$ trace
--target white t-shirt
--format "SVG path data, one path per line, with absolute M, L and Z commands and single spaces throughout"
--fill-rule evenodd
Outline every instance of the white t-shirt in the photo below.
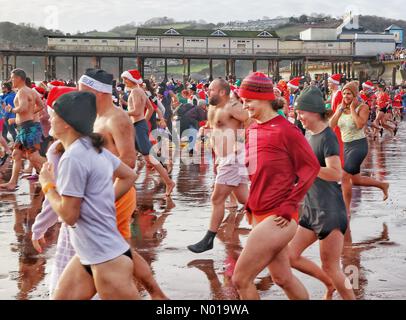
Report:
M 57 189 L 60 195 L 82 198 L 79 218 L 74 227 L 68 227 L 73 247 L 78 255 L 82 264 L 87 265 L 99 264 L 117 258 L 129 249 L 129 245 L 120 234 L 117 227 L 114 189 L 112 175 L 122 161 L 105 149 L 99 154 L 93 146 L 89 138 L 79 138 L 65 152 L 60 160 L 57 182 Z

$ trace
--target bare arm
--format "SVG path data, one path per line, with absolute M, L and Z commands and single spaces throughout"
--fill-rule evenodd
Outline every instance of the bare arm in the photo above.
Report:
M 249 118 L 248 111 L 243 109 L 242 104 L 236 101 L 234 102 L 233 102 L 230 109 L 231 111 L 231 116 L 237 120 L 243 123 L 245 123 Z
M 12 112 L 16 114 L 19 113 L 23 113 L 29 110 L 29 100 L 27 94 L 22 91 L 18 97 L 18 103 L 19 107 L 14 107 L 16 108 L 12 109 Z M 10 108 L 11 110 L 11 107 Z
M 134 140 L 133 127 L 127 116 L 123 117 L 116 117 L 120 120 L 114 122 L 114 125 L 109 125 L 112 137 L 114 141 L 120 160 L 124 163 L 131 168 L 135 168 L 136 154 L 134 145 Z
M 341 181 L 342 176 L 342 172 L 341 161 L 339 156 L 333 156 L 325 158 L 326 166 L 327 167 L 321 167 L 319 172 L 318 177 L 326 181 L 334 181 L 338 182 Z
M 51 189 L 46 195 L 49 202 L 54 212 L 58 214 L 65 223 L 72 226 L 76 223 L 79 218 L 80 214 L 80 207 L 82 202 L 82 198 L 73 197 L 69 196 L 60 196 L 58 192 L 54 189 Z
M 116 178 L 114 185 L 115 196 L 116 200 L 120 199 L 123 195 L 125 195 L 128 191 L 133 186 L 136 179 L 136 175 L 135 174 L 130 167 L 123 163 L 121 163 L 119 167 L 114 171 L 114 175 Z
M 362 105 L 359 109 L 359 113 L 356 112 L 356 107 L 353 103 L 350 108 L 352 117 L 358 129 L 362 129 L 366 124 L 368 120 L 369 114 L 369 107 L 365 106 L 367 105 Z
M 34 93 L 35 99 L 35 104 L 34 113 L 38 113 L 42 111 L 43 110 L 45 105 L 44 104 L 44 103 L 38 94 Z

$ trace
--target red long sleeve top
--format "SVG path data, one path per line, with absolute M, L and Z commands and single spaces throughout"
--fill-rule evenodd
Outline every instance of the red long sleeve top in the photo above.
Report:
M 246 206 L 247 211 L 259 215 L 266 214 L 272 211 L 277 215 L 291 220 L 293 214 L 297 212 L 299 204 L 319 173 L 320 165 L 309 144 L 299 129 L 281 116 L 278 116 L 265 123 L 261 124 L 254 123 L 247 129 L 246 158 L 246 163 L 251 182 L 250 192 Z

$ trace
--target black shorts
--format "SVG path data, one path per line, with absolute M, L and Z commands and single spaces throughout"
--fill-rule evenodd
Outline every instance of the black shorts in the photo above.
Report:
M 368 153 L 368 143 L 366 138 L 361 138 L 363 139 L 356 140 L 348 143 L 344 143 L 344 171 L 349 174 L 354 175 L 361 173 L 361 165 L 366 157 Z
M 387 107 L 383 108 L 380 108 L 379 111 L 385 113 L 387 113 L 388 109 Z
M 136 150 L 145 156 L 149 154 L 152 147 L 152 145 L 149 139 L 149 130 L 148 125 L 145 119 L 139 121 L 134 123 L 135 135 L 135 144 Z
M 303 207 L 299 221 L 299 225 L 305 228 L 314 232 L 317 236 L 319 240 L 325 239 L 333 230 L 338 229 L 344 235 L 347 229 L 347 224 L 348 226 L 346 211 L 344 206 L 341 210 L 326 212 L 319 209 L 314 209 L 307 206 L 303 206 Z
M 91 270 L 91 265 L 83 265 L 82 263 L 82 265 L 88 273 L 92 276 L 93 276 L 92 269 Z M 131 251 L 131 249 L 128 249 L 125 253 L 121 254 L 128 257 L 132 260 L 133 259 Z

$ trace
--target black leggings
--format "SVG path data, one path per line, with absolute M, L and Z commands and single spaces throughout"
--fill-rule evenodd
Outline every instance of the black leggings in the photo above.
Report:
M 82 265 L 89 274 L 93 277 L 92 268 L 91 270 L 91 265 Z M 131 251 L 131 249 L 128 249 L 125 253 L 121 254 L 128 257 L 132 260 L 133 259 Z

